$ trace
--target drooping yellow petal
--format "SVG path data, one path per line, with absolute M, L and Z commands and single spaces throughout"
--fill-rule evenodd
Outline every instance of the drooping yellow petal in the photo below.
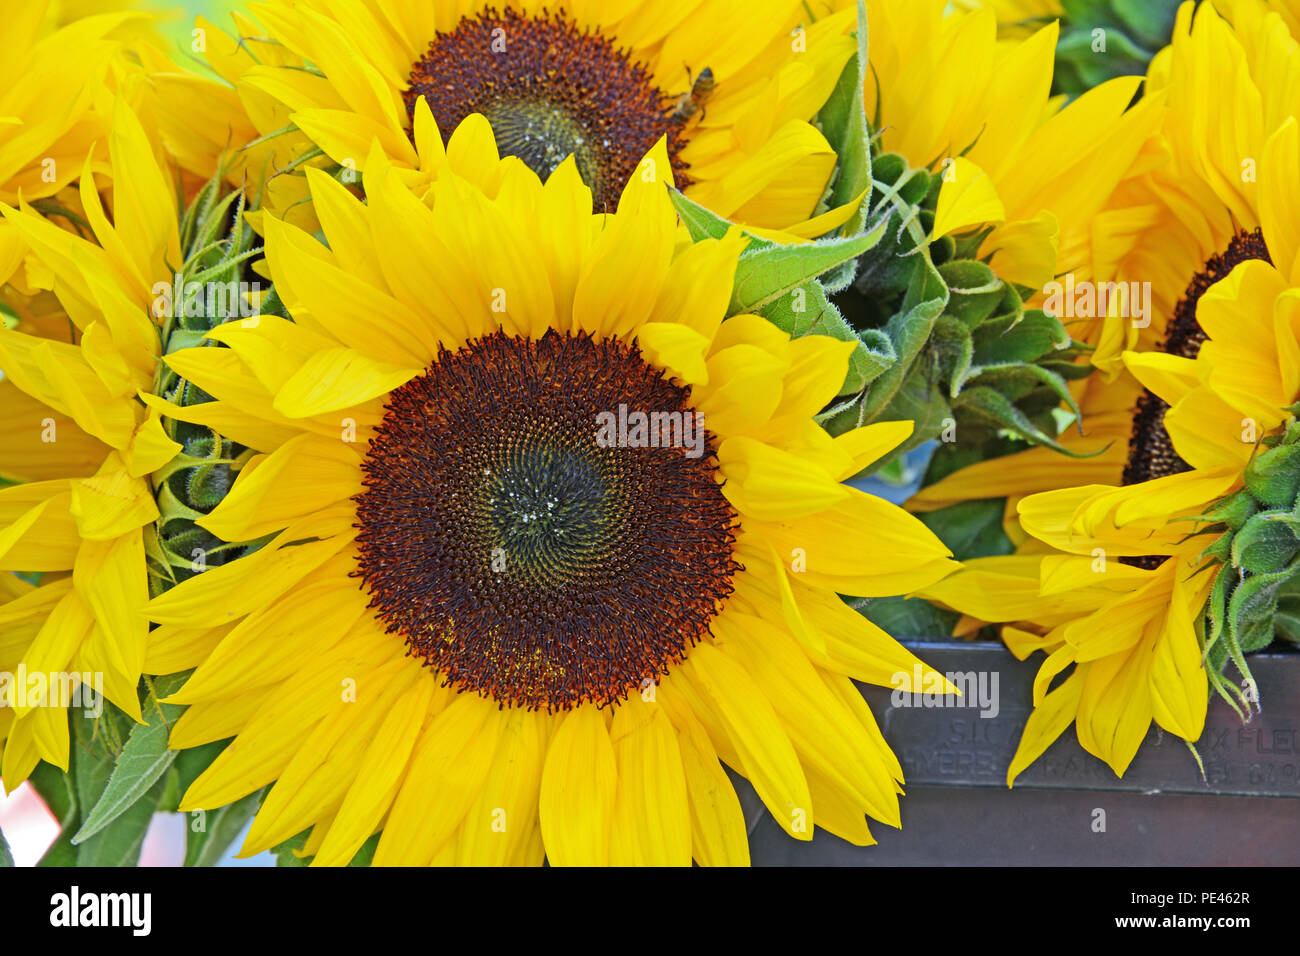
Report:
M 700 644 L 694 648 L 681 668 L 682 672 L 715 706 L 738 753 L 746 775 L 778 824 L 796 839 L 812 839 L 813 815 L 811 795 L 799 760 L 784 728 L 762 690 L 740 665 L 709 644 Z
M 1028 718 L 1015 754 L 1007 771 L 1007 784 L 1010 788 L 1019 774 L 1036 760 L 1060 735 L 1074 720 L 1087 671 L 1087 667 L 1080 667 L 1057 688 L 1049 692 Z

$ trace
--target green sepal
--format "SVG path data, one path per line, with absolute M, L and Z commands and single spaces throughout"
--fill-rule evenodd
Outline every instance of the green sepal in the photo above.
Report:
M 1300 486 L 1300 443 L 1275 447 L 1259 453 L 1247 464 L 1243 477 L 1246 489 L 1262 506 L 1270 508 L 1290 508 L 1295 505 Z
M 1229 554 L 1231 563 L 1252 575 L 1266 575 L 1276 573 L 1290 564 L 1300 550 L 1300 540 L 1295 533 L 1300 525 L 1300 518 L 1283 511 L 1263 511 L 1255 514 L 1232 536 Z
M 969 329 L 978 328 L 994 311 L 1003 297 L 1005 285 L 986 263 L 970 259 L 957 259 L 940 264 L 936 267 L 948 288 L 951 299 L 947 312 L 960 321 Z

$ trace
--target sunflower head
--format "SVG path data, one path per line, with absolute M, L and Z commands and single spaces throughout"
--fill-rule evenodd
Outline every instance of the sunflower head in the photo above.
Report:
M 359 574 L 371 596 L 370 607 L 389 629 L 402 634 L 414 655 L 461 690 L 474 690 L 501 702 L 562 711 L 587 701 L 605 706 L 665 675 L 703 635 L 732 586 L 735 515 L 718 482 L 715 440 L 691 405 L 690 392 L 645 361 L 636 345 L 549 330 L 539 340 L 493 333 L 451 353 L 444 349 L 427 371 L 393 391 L 362 466 L 366 490 L 357 497 Z M 645 442 L 620 446 L 616 413 L 631 415 Z
M 949 573 L 948 551 L 904 512 L 839 482 L 905 439 L 911 425 L 893 422 L 829 436 L 813 419 L 842 387 L 858 343 L 815 334 L 795 339 L 763 318 L 732 309 L 746 241 L 738 230 L 684 242 L 669 193 L 673 167 L 664 140 L 640 160 L 613 213 L 596 216 L 574 157 L 542 180 L 520 157 L 500 157 L 486 117 L 472 116 L 451 134 L 436 180 L 416 193 L 378 152 L 366 163 L 364 204 L 325 173 L 308 172 L 328 243 L 268 217 L 267 263 L 287 314 L 214 328 L 207 345 L 168 354 L 168 366 L 214 398 L 178 411 L 256 449 L 218 506 L 195 523 L 228 542 L 268 539 L 240 559 L 180 582 L 149 605 L 174 666 L 198 668 L 170 702 L 189 705 L 170 737 L 175 748 L 236 734 L 236 740 L 186 792 L 185 807 L 217 806 L 273 783 L 244 847 L 252 852 L 313 828 L 306 849 L 319 863 L 346 862 L 381 824 L 375 863 L 486 862 L 738 862 L 746 858 L 743 816 L 720 761 L 747 773 L 789 834 L 807 839 L 810 819 L 858 843 L 870 842 L 865 815 L 896 824 L 898 767 L 850 678 L 888 683 L 916 660 L 837 597 L 902 593 Z M 764 300 L 781 291 L 779 273 L 758 271 L 746 290 Z M 319 806 L 298 801 L 298 782 L 309 778 L 331 792 Z M 246 690 L 253 708 L 235 714 L 230 702 Z
M 640 160 L 662 137 L 675 184 L 724 217 L 754 227 L 806 238 L 833 231 L 857 212 L 856 195 L 822 201 L 838 166 L 833 131 L 818 118 L 855 50 L 852 9 L 813 17 L 807 8 L 781 0 L 761 0 L 739 22 L 732 6 L 688 3 L 665 15 L 647 0 L 615 8 L 516 2 L 502 6 L 471 0 L 432 6 L 424 0 L 397 0 L 382 10 L 311 0 L 270 0 L 253 8 L 259 22 L 239 21 L 240 40 L 215 38 L 210 56 L 221 75 L 237 84 L 259 132 L 295 155 L 290 170 L 313 164 L 353 179 L 367 168 L 374 139 L 400 176 L 413 181 L 429 176 L 449 139 L 435 145 L 421 130 L 420 109 L 429 109 L 435 127 L 447 135 L 471 114 L 487 117 L 500 154 L 518 157 L 544 179 L 570 154 L 592 195 L 594 209 L 611 212 Z M 299 174 L 293 179 L 306 198 L 305 183 Z M 306 70 L 319 82 L 302 82 Z

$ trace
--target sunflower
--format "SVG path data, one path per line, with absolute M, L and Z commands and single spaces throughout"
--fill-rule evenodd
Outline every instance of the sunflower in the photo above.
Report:
M 1297 388 L 1291 318 L 1297 280 L 1297 235 L 1300 213 L 1289 190 L 1300 174 L 1294 117 L 1300 114 L 1300 49 L 1281 18 L 1259 3 L 1234 3 L 1231 24 L 1210 4 L 1181 8 L 1172 46 L 1154 60 L 1147 84 L 1168 103 L 1161 126 L 1097 223 L 1101 248 L 1112 255 L 1094 274 L 1150 284 L 1149 325 L 1113 310 L 1097 324 L 1095 363 L 1114 381 L 1091 380 L 1083 404 L 1086 438 L 1105 451 L 1094 459 L 1052 461 L 1038 449 L 959 471 L 925 490 L 915 506 L 922 510 L 971 496 L 1012 496 L 1027 540 L 1014 556 L 967 562 L 966 570 L 925 593 L 980 620 L 1018 622 L 1003 631 L 1008 646 L 1021 657 L 1040 649 L 1049 653 L 1033 690 L 1035 707 L 1008 775 L 1009 783 L 1074 721 L 1080 742 L 1122 776 L 1152 721 L 1191 742 L 1200 738 L 1210 683 L 1229 696 L 1217 669 L 1228 648 L 1249 683 L 1236 625 L 1222 629 L 1223 574 L 1204 573 L 1217 561 L 1235 574 L 1254 573 L 1228 545 L 1241 524 L 1223 510 L 1251 480 L 1258 441 L 1282 441 Z M 1210 113 L 1237 118 L 1218 138 L 1207 134 Z M 1208 550 L 1206 534 L 1225 535 Z
M 1119 184 L 1093 219 L 1084 261 L 1072 273 L 1078 286 L 1136 282 L 1148 289 L 1150 301 L 1146 316 L 1123 314 L 1117 308 L 1096 317 L 1069 309 L 1061 316 L 1077 340 L 1095 344 L 1091 359 L 1105 381 L 1088 380 L 1075 386 L 1085 430 L 1079 435 L 1062 434 L 1060 441 L 1073 451 L 1094 454 L 1085 458 L 1066 458 L 1035 448 L 1011 458 L 989 460 L 964 469 L 924 489 L 908 503 L 913 510 L 926 511 L 969 498 L 1015 496 L 1087 484 L 1117 484 L 1143 480 L 1139 464 L 1124 478 L 1142 386 L 1124 371 L 1123 351 L 1157 352 L 1162 350 L 1167 327 L 1181 311 L 1183 328 L 1194 329 L 1196 301 L 1209 285 L 1223 278 L 1240 259 L 1252 255 L 1251 235 L 1260 225 L 1256 167 L 1268 136 L 1285 117 L 1300 109 L 1293 94 L 1286 93 L 1300 68 L 1292 57 L 1297 42 L 1266 6 L 1250 0 L 1237 4 L 1237 30 L 1209 4 L 1192 21 L 1193 4 L 1183 5 L 1172 45 L 1156 59 L 1146 80 L 1149 98 L 1163 102 L 1158 129 L 1146 139 Z M 1206 109 L 1225 110 L 1243 118 L 1232 139 L 1221 144 L 1206 135 Z M 1211 64 L 1220 55 L 1232 83 L 1218 83 Z M 1145 445 L 1138 459 L 1147 460 L 1152 449 Z
M 1262 223 L 1259 164 L 1268 138 L 1286 118 L 1300 111 L 1294 90 L 1300 68 L 1294 57 L 1297 41 L 1275 5 L 1249 0 L 1217 5 L 1185 3 L 1179 10 L 1173 41 L 1153 62 L 1147 78 L 1148 89 L 1166 98 L 1167 107 L 1160 134 L 1145 143 L 1142 154 L 1096 221 L 1098 280 L 1136 279 L 1150 283 L 1152 306 L 1149 324 L 1118 315 L 1107 316 L 1091 339 L 1097 346 L 1094 362 L 1110 379 L 1121 371 L 1123 351 L 1158 351 L 1177 307 L 1198 277 L 1202 285 L 1218 280 L 1239 258 L 1257 255 L 1243 245 Z M 1242 120 L 1221 129 L 1209 117 L 1224 111 Z M 1217 55 L 1220 71 L 1211 68 Z
M 150 313 L 153 279 L 170 273 L 166 263 L 178 261 L 177 221 L 171 187 L 140 123 L 124 101 L 117 100 L 108 141 L 108 163 L 114 185 L 111 219 L 96 190 L 93 153 L 81 157 L 79 198 L 95 242 L 47 220 L 28 206 L 3 208 L 7 228 L 18 237 L 28 257 L 50 273 L 62 311 L 62 324 L 45 314 L 30 331 L 0 328 L 0 395 L 6 412 L 0 422 L 0 477 L 20 483 L 0 488 L 0 571 L 40 574 L 40 587 L 20 587 L 0 609 L 0 669 L 13 674 L 20 664 L 28 674 L 103 675 L 98 691 L 133 718 L 141 718 L 136 687 L 143 668 L 148 625 L 141 611 L 148 598 L 143 529 L 159 515 L 147 476 L 171 458 L 179 448 L 162 430 L 159 411 L 148 411 L 135 396 L 153 387 L 160 352 L 158 328 Z M 0 772 L 9 791 L 23 781 L 41 758 L 67 770 L 70 737 L 64 708 L 30 701 L 14 706 Z
M 254 89 L 237 86 L 240 70 L 231 71 L 231 63 L 278 63 L 285 59 L 279 47 L 250 40 L 240 47 L 226 34 L 200 19 L 191 44 L 206 55 L 208 65 L 218 67 L 213 76 L 204 76 L 171 58 L 165 46 L 140 40 L 132 47 L 139 64 L 130 73 L 131 102 L 157 144 L 181 175 L 185 196 L 190 199 L 220 169 L 226 183 L 258 199 L 258 209 L 246 212 L 252 223 L 259 222 L 262 208 L 276 210 L 280 216 L 313 231 L 320 226 L 311 211 L 301 177 L 274 175 L 278 171 L 293 168 L 304 146 L 284 136 L 263 137 L 259 131 L 288 125 L 288 111 Z M 231 13 L 246 32 L 255 32 L 245 17 Z
M 901 154 L 913 168 L 936 168 L 942 181 L 930 237 L 950 236 L 970 242 L 970 257 L 985 259 L 1000 279 L 1036 290 L 1058 273 L 1084 268 L 1089 261 L 1089 222 L 1116 187 L 1156 120 L 1156 104 L 1148 101 L 1128 110 L 1141 78 L 1122 77 L 1103 84 L 1068 105 L 1050 96 L 1058 24 L 1053 20 L 1026 37 L 999 41 L 997 19 L 992 9 L 960 10 L 941 0 L 867 0 L 871 66 L 864 90 L 867 116 L 877 134 L 879 151 Z M 839 10 L 851 5 L 848 0 L 835 0 Z
M 216 328 L 209 337 L 225 345 L 171 353 L 168 364 L 215 400 L 173 411 L 260 450 L 201 526 L 232 543 L 274 535 L 262 549 L 181 583 L 151 601 L 152 661 L 195 672 L 169 702 L 189 705 L 170 733 L 174 749 L 235 738 L 183 796 L 181 809 L 216 808 L 272 784 L 242 848 L 247 855 L 311 830 L 305 849 L 320 864 L 344 864 L 380 828 L 374 863 L 746 863 L 748 854 L 742 810 L 720 760 L 746 775 L 787 833 L 810 840 L 814 823 L 860 845 L 872 842 L 865 815 L 897 827 L 901 769 L 851 680 L 887 682 L 917 659 L 836 596 L 894 594 L 931 583 L 954 568 L 946 548 L 904 511 L 838 482 L 905 438 L 911 423 L 886 423 L 831 439 L 812 419 L 845 378 L 851 345 L 817 335 L 795 340 L 756 315 L 725 316 L 743 239 L 738 231 L 693 244 L 680 241 L 665 181 L 672 164 L 663 140 L 630 180 L 613 214 L 595 214 L 575 158 L 564 160 L 544 183 L 517 157 L 498 158 L 488 120 L 475 114 L 455 131 L 428 192 L 416 196 L 377 148 L 366 163 L 364 204 L 322 171 L 307 172 L 326 242 L 267 217 L 267 257 L 276 288 L 294 322 L 270 314 Z
M 835 151 L 813 122 L 855 50 L 853 10 L 808 23 L 799 0 L 765 0 L 756 4 L 685 2 L 666 10 L 645 0 L 613 7 L 601 4 L 518 2 L 501 9 L 476 0 L 434 5 L 420 0 L 395 0 L 378 6 L 353 0 L 274 0 L 249 6 L 260 25 L 241 20 L 239 30 L 256 48 L 257 58 L 244 44 L 218 40 L 208 53 L 215 68 L 239 86 L 264 136 L 283 131 L 284 116 L 348 175 L 364 170 L 375 137 L 398 170 L 427 170 L 436 158 L 416 133 L 421 100 L 444 132 L 475 112 L 488 116 L 501 153 L 519 157 L 544 179 L 571 153 L 599 211 L 613 208 L 638 161 L 662 137 L 667 144 L 675 185 L 718 214 L 748 225 L 808 238 L 832 230 L 853 215 L 856 202 L 828 211 L 820 204 L 836 165 Z
M 870 1 L 864 8 L 870 31 L 870 70 L 864 75 L 864 107 L 871 131 L 872 208 L 892 218 L 887 244 L 901 260 L 894 269 L 867 262 L 836 301 L 856 323 L 865 341 L 883 343 L 891 368 L 838 405 L 828 428 L 890 418 L 915 418 L 919 427 L 903 453 L 941 436 L 946 441 L 935 470 L 999 452 L 1015 438 L 1060 450 L 1053 408 L 1063 399 L 1075 411 L 1079 380 L 1088 368 L 1077 361 L 1089 344 L 1043 309 L 1047 284 L 1063 272 L 1090 279 L 1094 254 L 1091 221 L 1129 170 L 1159 120 L 1162 100 L 1151 96 L 1130 107 L 1141 78 L 1116 78 L 1068 105 L 1050 95 L 1057 24 L 1051 22 L 1024 39 L 999 41 L 996 18 L 990 10 L 960 11 L 943 2 Z M 921 296 L 935 296 L 928 308 L 917 308 Z M 962 444 L 951 443 L 950 420 Z

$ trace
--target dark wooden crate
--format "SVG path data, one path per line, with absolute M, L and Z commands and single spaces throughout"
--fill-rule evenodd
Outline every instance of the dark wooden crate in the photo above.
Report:
M 739 784 L 750 825 L 753 862 L 757 865 L 1051 864 L 1056 865 L 1300 865 L 1300 671 L 1300 653 L 1261 653 L 1250 658 L 1264 709 L 1245 725 L 1227 704 L 1212 694 L 1204 733 L 1196 745 L 1207 771 L 1204 780 L 1184 741 L 1153 727 L 1123 779 L 1078 745 L 1072 726 L 1008 790 L 1004 776 L 1031 708 L 1032 682 L 1042 655 L 1020 663 L 998 643 L 918 642 L 907 645 L 930 665 L 943 672 L 983 672 L 998 675 L 999 711 L 995 718 L 980 717 L 977 707 L 893 707 L 888 688 L 862 687 L 903 766 L 908 794 L 902 800 L 902 831 L 873 823 L 877 846 L 857 848 L 819 830 L 811 842 L 793 841 L 771 820 L 746 784 Z M 1105 831 L 1097 832 L 1098 810 L 1105 812 Z

